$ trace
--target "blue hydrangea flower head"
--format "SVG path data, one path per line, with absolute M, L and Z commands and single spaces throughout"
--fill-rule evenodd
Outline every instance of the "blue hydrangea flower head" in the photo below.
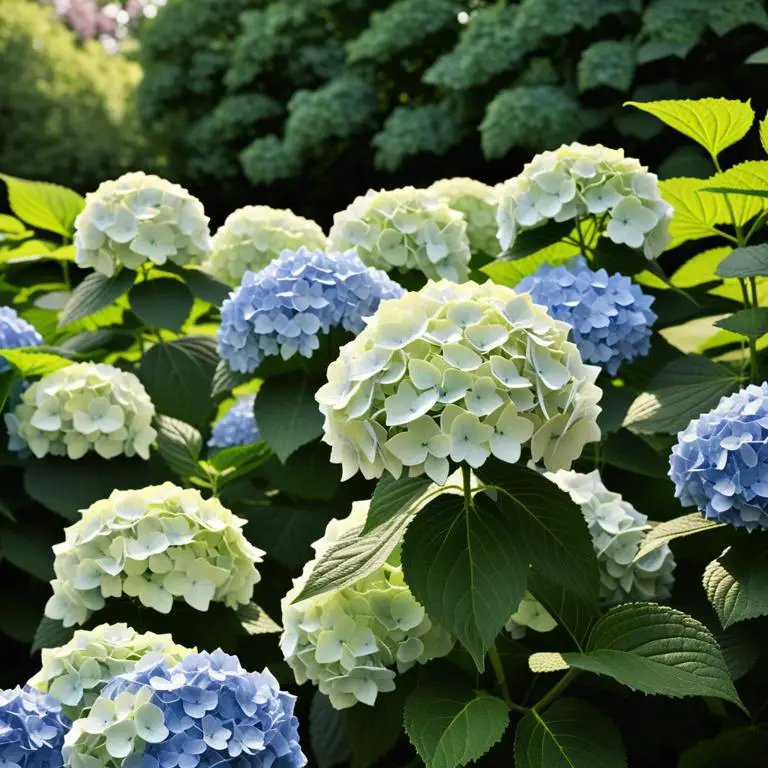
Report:
M 374 314 L 382 300 L 400 297 L 405 291 L 382 271 L 365 266 L 354 251 L 331 253 L 301 247 L 297 251 L 286 250 L 259 273 L 246 272 L 240 285 L 223 304 L 221 326 L 217 336 L 219 353 L 233 371 L 249 373 L 255 370 L 266 356 L 279 355 L 286 360 L 298 353 L 308 359 L 319 346 L 319 334 L 338 326 L 356 334 L 364 328 L 364 318 Z
M 65 741 L 64 759 L 71 768 L 98 764 L 108 768 L 212 768 L 225 765 L 235 768 L 299 768 L 307 763 L 299 744 L 298 721 L 293 712 L 295 697 L 280 690 L 276 679 L 265 669 L 262 673 L 246 672 L 237 658 L 217 649 L 212 653 L 189 654 L 177 666 L 169 666 L 167 661 L 138 664 L 134 671 L 118 675 L 106 686 L 86 717 L 75 721 Z
M 0 350 L 43 345 L 43 339 L 35 327 L 19 316 L 15 309 L 3 305 L 0 309 Z M 10 370 L 10 366 L 0 353 L 0 373 Z
M 669 476 L 675 484 L 675 494 L 684 506 L 696 506 L 707 519 L 726 523 L 752 531 L 757 528 L 768 528 L 768 382 L 759 386 L 750 385 L 736 393 L 722 398 L 714 409 L 691 421 L 684 431 L 678 433 L 678 443 L 672 448 Z
M 545 306 L 551 316 L 572 326 L 572 335 L 584 361 L 601 366 L 608 374 L 615 375 L 622 364 L 647 354 L 650 349 L 651 328 L 657 317 L 650 307 L 655 298 L 646 294 L 628 277 L 618 274 L 609 275 L 603 268 L 597 271 L 590 270 L 585 259 L 579 256 L 565 264 L 554 267 L 545 263 L 532 275 L 526 277 L 515 287 L 517 292 L 529 292 L 534 301 Z
M 213 425 L 211 436 L 208 442 L 208 446 L 215 449 L 222 449 L 230 447 L 247 445 L 260 441 L 260 434 L 255 420 L 254 409 L 255 395 L 248 395 L 238 398 L 234 405 Z
M 0 766 L 7 768 L 59 768 L 62 764 L 62 748 L 65 733 L 72 723 L 62 712 L 61 704 L 54 698 L 33 688 L 26 687 L 0 691 Z

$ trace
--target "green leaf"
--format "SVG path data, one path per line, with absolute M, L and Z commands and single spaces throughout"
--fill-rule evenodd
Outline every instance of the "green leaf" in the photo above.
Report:
M 666 124 L 702 145 L 713 157 L 717 157 L 721 151 L 740 140 L 748 131 L 754 120 L 754 112 L 749 102 L 744 102 L 719 98 L 705 98 L 697 100 L 668 100 L 645 102 L 626 102 L 624 106 L 632 106 L 653 115 Z
M 341 478 L 341 467 L 337 464 L 332 464 L 329 459 L 330 451 L 328 446 L 318 441 L 306 444 L 300 448 L 283 463 L 275 456 L 265 465 L 262 474 L 270 485 L 294 498 L 303 499 L 317 499 L 330 500 L 338 490 Z
M 477 760 L 499 741 L 507 728 L 509 715 L 506 706 L 502 700 L 455 680 L 434 680 L 424 684 L 420 684 L 406 702 L 404 721 L 407 734 L 427 768 L 457 768 Z
M 743 677 L 753 668 L 761 654 L 761 640 L 750 629 L 750 625 L 742 623 L 715 634 L 716 639 L 720 647 L 732 678 L 735 681 Z
M 732 251 L 731 247 L 725 246 L 709 249 L 698 254 L 687 261 L 673 274 L 671 281 L 676 287 L 689 288 L 718 279 L 717 269 L 722 260 Z
M 282 629 L 263 609 L 253 602 L 251 602 L 246 605 L 238 607 L 237 615 L 242 627 L 246 634 L 250 635 L 273 634 L 280 633 Z
M 309 719 L 309 741 L 318 768 L 328 768 L 348 762 L 351 753 L 342 713 L 333 708 L 328 697 L 316 690 L 310 706 Z
M 768 243 L 734 249 L 722 260 L 717 268 L 717 276 L 724 278 L 742 278 L 768 276 Z
M 90 316 L 110 305 L 129 290 L 134 283 L 136 276 L 135 271 L 124 269 L 112 277 L 108 277 L 98 272 L 91 272 L 74 290 L 69 300 L 60 315 L 58 324 L 60 328 L 66 325 Z
M 612 609 L 592 628 L 586 653 L 562 653 L 564 660 L 572 667 L 611 677 L 629 688 L 645 693 L 672 697 L 709 696 L 724 699 L 744 709 L 731 679 L 726 663 L 714 637 L 704 625 L 687 614 L 669 607 L 650 603 L 629 603 Z
M 12 565 L 39 580 L 47 582 L 54 578 L 52 545 L 59 543 L 63 538 L 60 528 L 41 525 L 39 520 L 32 521 L 28 518 L 22 518 L 16 522 L 1 521 L 0 526 L 0 540 L 2 544 L 3 559 Z
M 723 627 L 727 628 L 738 622 L 762 616 L 768 615 L 768 546 L 760 535 L 740 540 L 707 566 L 704 573 L 703 582 L 707 596 L 717 613 Z
M 766 117 L 760 122 L 759 126 L 759 130 L 760 140 L 764 150 L 768 155 L 768 114 L 766 114 Z
M 701 179 L 680 177 L 662 180 L 659 184 L 663 199 L 674 207 L 675 213 L 669 225 L 669 231 L 672 238 L 667 250 L 673 249 L 685 241 L 710 237 L 718 234 L 715 224 L 731 222 L 731 218 L 724 199 L 710 194 L 701 194 L 712 182 Z
M 16 379 L 16 375 L 15 370 L 11 369 L 0 373 L 0 414 L 4 408 L 11 391 L 13 384 Z
M 765 209 L 768 202 L 760 199 L 768 186 L 768 161 L 761 160 L 757 161 L 747 161 L 733 166 L 725 171 L 716 174 L 707 181 L 701 197 L 714 197 L 723 201 L 728 215 L 723 221 L 731 224 L 733 218 L 739 226 L 743 226 L 756 215 Z M 726 189 L 730 190 L 728 198 L 712 192 L 713 189 Z
M 305 376 L 291 374 L 267 379 L 263 384 L 256 399 L 254 408 L 255 416 L 261 434 L 267 441 L 278 457 L 283 462 L 301 446 L 313 440 L 322 434 L 323 417 L 314 398 L 315 388 Z
M 61 622 L 50 619 L 44 616 L 37 627 L 31 649 L 31 654 L 46 648 L 54 648 L 66 644 L 74 635 L 76 627 L 65 628 Z
M 768 752 L 768 733 L 757 726 L 751 725 L 721 732 L 717 736 L 700 741 L 681 755 L 677 768 L 724 768 L 728 766 L 743 768 L 762 765 Z
M 233 389 L 249 381 L 250 377 L 246 374 L 232 371 L 224 360 L 219 360 L 213 378 L 211 396 L 214 400 L 227 396 Z
M 31 347 L 27 348 L 6 349 L 0 350 L 0 358 L 5 359 L 18 373 L 23 378 L 32 378 L 46 375 L 67 366 L 72 365 L 73 361 L 69 358 L 47 352 L 36 351 L 40 348 Z
M 85 200 L 79 194 L 67 188 L 46 182 L 29 181 L 0 173 L 0 178 L 7 184 L 9 202 L 12 212 L 20 219 L 33 227 L 57 233 L 66 237 L 72 237 L 74 230 L 74 221 L 85 205 Z
M 668 457 L 662 454 L 642 437 L 625 429 L 621 429 L 606 437 L 601 453 L 604 457 L 605 463 L 637 474 L 655 478 L 663 478 L 667 476 L 669 469 Z
M 514 287 L 526 276 L 534 273 L 542 264 L 546 263 L 556 266 L 564 263 L 578 254 L 578 248 L 568 243 L 556 243 L 556 244 L 539 251 L 532 255 L 513 261 L 496 260 L 482 267 L 480 271 L 489 276 L 493 282 L 510 287 Z
M 129 295 L 131 309 L 141 322 L 148 326 L 158 328 L 165 328 L 175 331 L 180 331 L 190 313 L 193 303 L 192 295 L 186 286 L 181 282 L 172 278 L 157 278 L 150 280 L 146 280 L 133 286 Z
M 424 495 L 430 485 L 429 479 L 424 476 L 410 477 L 403 475 L 396 480 L 390 473 L 385 473 L 379 481 L 371 499 L 366 522 L 363 528 L 363 533 L 368 533 L 388 521 L 413 505 Z
M 214 339 L 206 336 L 187 336 L 167 343 L 159 343 L 148 350 L 141 361 L 138 374 L 159 413 L 173 417 L 198 427 L 207 423 L 212 404 L 210 394 L 214 372 L 219 360 Z
M 502 261 L 516 261 L 532 255 L 559 242 L 573 231 L 573 224 L 570 220 L 565 222 L 549 222 L 531 229 L 520 231 L 517 235 L 512 245 L 498 258 Z
M 768 332 L 768 308 L 762 307 L 756 307 L 742 310 L 717 321 L 713 325 L 748 338 L 758 339 Z
M 742 189 L 734 187 L 726 187 L 717 186 L 713 187 L 708 187 L 702 190 L 704 192 L 718 193 L 724 195 L 740 195 L 749 197 L 768 198 L 768 190 L 748 189 Z
M 185 280 L 190 290 L 195 297 L 214 306 L 219 307 L 232 291 L 231 287 L 218 281 L 203 271 L 195 268 L 187 268 L 179 272 Z
M 198 463 L 203 443 L 202 436 L 196 428 L 180 420 L 164 415 L 158 415 L 155 420 L 155 426 L 157 430 L 157 449 L 172 471 L 182 479 L 197 475 L 201 472 Z
M 29 232 L 23 223 L 18 219 L 12 216 L 5 214 L 0 214 L 0 232 L 18 235 L 23 235 Z
M 234 446 L 217 451 L 208 462 L 222 475 L 219 482 L 220 487 L 253 472 L 260 467 L 272 456 L 272 452 L 265 440 L 242 446 Z
M 636 562 L 646 555 L 676 539 L 720 528 L 724 528 L 726 524 L 708 520 L 699 513 L 695 512 L 657 524 L 644 538 L 639 549 L 636 554 L 634 560 Z
M 409 525 L 403 541 L 401 556 L 406 583 L 430 616 L 452 632 L 469 652 L 479 670 L 483 670 L 486 653 L 505 623 L 516 610 L 525 594 L 529 563 L 525 547 L 515 534 L 510 507 L 498 506 L 481 496 L 476 497 L 474 506 L 466 507 L 462 496 L 446 494 L 429 503 Z
M 612 722 L 589 702 L 572 698 L 566 698 L 554 702 L 542 715 L 533 710 L 519 722 L 515 736 L 515 768 L 626 768 L 627 762 L 620 734 Z

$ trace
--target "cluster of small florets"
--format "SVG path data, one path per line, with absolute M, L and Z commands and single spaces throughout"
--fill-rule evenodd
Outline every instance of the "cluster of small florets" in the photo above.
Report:
M 466 222 L 461 214 L 428 192 L 411 187 L 386 191 L 371 190 L 364 196 L 357 197 L 347 209 L 336 214 L 328 237 L 329 249 L 336 250 L 355 248 L 365 264 L 388 271 L 393 269 L 421 271 L 427 278 L 462 282 L 467 279 L 470 249 Z
M 184 768 L 213 768 L 224 765 L 240 768 L 299 768 L 307 763 L 299 743 L 297 718 L 293 714 L 295 697 L 280 690 L 277 680 L 265 669 L 262 673 L 246 672 L 235 657 L 218 650 L 211 653 L 190 654 L 179 664 L 172 666 L 166 661 L 153 665 L 141 664 L 132 671 L 118 676 L 106 686 L 86 717 L 76 720 L 66 737 L 62 756 L 70 768 L 158 768 L 162 766 Z
M 552 631 L 557 626 L 557 622 L 540 602 L 527 591 L 517 610 L 509 619 L 505 625 L 505 629 L 510 633 L 513 639 L 522 639 L 525 635 L 528 628 L 540 633 Z
M 19 316 L 13 308 L 0 305 L 0 373 L 8 371 L 11 367 L 2 355 L 2 350 L 43 345 L 43 339 L 34 326 Z
M 696 506 L 707 519 L 726 523 L 752 531 L 757 528 L 768 528 L 768 382 L 760 385 L 750 385 L 736 393 L 721 399 L 717 407 L 693 420 L 678 436 L 678 443 L 672 448 L 669 476 L 675 484 L 675 495 L 684 506 Z
M 673 208 L 660 197 L 657 175 L 651 173 L 634 158 L 626 158 L 622 150 L 609 149 L 600 145 L 590 146 L 574 143 L 538 155 L 524 166 L 522 173 L 501 185 L 497 217 L 499 242 L 503 251 L 511 247 L 520 232 L 551 220 L 562 222 L 588 217 L 594 218 L 600 222 L 601 231 L 613 242 L 642 250 L 647 258 L 652 259 L 661 254 L 670 240 L 668 228 L 673 212 Z
M 341 536 L 362 527 L 367 516 L 368 502 L 354 502 L 351 515 L 342 520 L 332 520 L 328 525 L 324 536 L 313 545 L 317 557 L 308 563 L 282 602 L 282 620 L 284 629 L 279 646 L 299 685 L 309 680 L 328 696 L 333 707 L 343 710 L 360 702 L 373 706 L 379 693 L 394 691 L 396 673 L 404 672 L 415 664 L 446 655 L 454 644 L 449 633 L 432 622 L 405 583 L 396 554 L 376 572 L 351 586 L 293 602 L 301 593 L 317 561 Z
M 113 181 L 103 182 L 96 191 L 87 195 L 85 207 L 75 221 L 76 263 L 83 267 L 90 267 L 110 277 L 121 267 L 136 270 L 147 261 L 160 265 L 170 261 L 181 266 L 198 263 L 212 250 L 208 222 L 202 204 L 184 188 L 159 177 L 138 172 L 130 172 Z
M 155 408 L 142 384 L 135 375 L 106 364 L 76 363 L 50 373 L 26 389 L 19 404 L 4 417 L 9 432 L 9 449 L 18 451 L 28 447 L 36 457 L 41 458 L 49 454 L 77 459 L 92 451 L 107 459 L 122 455 L 149 458 L 149 450 L 157 435 L 152 425 Z
M 580 455 L 585 444 L 601 437 L 596 421 L 602 391 L 594 384 L 600 369 L 583 363 L 577 347 L 568 340 L 569 326 L 552 318 L 528 296 L 489 282 L 482 285 L 441 281 L 382 305 L 360 336 L 342 348 L 339 358 L 328 367 L 328 382 L 315 394 L 325 418 L 323 439 L 331 446 L 331 462 L 342 464 L 344 479 L 360 471 L 367 479 L 378 477 L 386 470 L 396 477 L 408 466 L 411 476 L 423 472 L 442 485 L 451 470 L 451 462 L 480 467 L 490 455 L 512 464 L 520 459 L 522 446 L 529 444 L 534 461 L 543 460 L 548 469 L 567 468 Z
M 213 425 L 210 438 L 208 442 L 208 446 L 215 449 L 221 449 L 252 444 L 260 440 L 260 434 L 255 420 L 254 411 L 255 395 L 240 396 L 226 413 Z
M 532 275 L 526 277 L 516 286 L 515 291 L 530 293 L 533 300 L 545 306 L 551 316 L 572 326 L 572 338 L 578 347 L 584 361 L 601 366 L 609 375 L 615 375 L 622 364 L 648 354 L 650 348 L 651 328 L 657 317 L 650 307 L 655 297 L 646 294 L 629 278 L 619 274 L 610 275 L 603 269 L 596 271 L 589 269 L 584 257 L 577 257 L 566 264 L 554 267 L 545 263 Z
M 296 250 L 303 246 L 311 250 L 323 250 L 326 246 L 326 237 L 318 224 L 295 214 L 291 210 L 276 209 L 266 206 L 247 206 L 236 211 L 229 216 L 213 238 L 213 251 L 205 266 L 206 270 L 219 280 L 231 286 L 238 286 L 246 271 L 257 272 L 264 268 L 284 250 Z
M 235 516 L 215 498 L 204 499 L 198 490 L 177 488 L 172 482 L 139 490 L 115 491 L 106 499 L 98 501 L 83 511 L 81 519 L 65 530 L 65 541 L 54 546 L 54 569 L 56 577 L 51 583 L 54 593 L 46 605 L 45 613 L 49 618 L 62 620 L 65 626 L 84 623 L 93 612 L 102 608 L 107 597 L 136 596 L 144 606 L 163 613 L 171 612 L 174 599 L 180 599 L 199 611 L 206 611 L 213 600 L 233 609 L 251 600 L 254 586 L 260 577 L 255 564 L 261 561 L 263 552 L 250 544 L 241 532 L 246 521 Z
M 42 650 L 42 668 L 29 682 L 30 686 L 50 695 L 62 704 L 64 713 L 74 720 L 83 716 L 84 712 L 90 708 L 108 682 L 118 675 L 132 671 L 140 662 L 154 664 L 165 659 L 174 664 L 195 651 L 175 643 L 170 634 L 139 633 L 125 624 L 102 624 L 91 630 L 77 630 L 70 641 L 63 646 Z
M 383 272 L 366 267 L 353 251 L 326 254 L 320 250 L 312 251 L 302 247 L 297 251 L 285 251 L 259 273 L 246 273 L 241 284 L 222 305 L 222 323 L 217 336 L 219 353 L 233 371 L 252 373 L 266 356 L 279 355 L 285 360 L 297 353 L 309 359 L 320 344 L 319 335 L 337 327 L 357 334 L 364 326 L 364 319 L 375 312 L 381 301 L 401 296 L 404 290 Z
M 651 529 L 646 516 L 641 514 L 618 494 L 609 491 L 603 484 L 598 470 L 586 474 L 570 471 L 549 472 L 544 475 L 570 496 L 573 502 L 579 505 L 588 525 L 597 557 L 600 576 L 600 597 L 606 604 L 613 604 L 636 600 L 661 600 L 669 597 L 674 579 L 675 560 L 667 543 L 635 561 L 636 556 L 643 541 Z

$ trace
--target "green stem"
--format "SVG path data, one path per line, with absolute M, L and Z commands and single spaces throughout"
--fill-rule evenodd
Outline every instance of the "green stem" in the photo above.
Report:
M 756 217 L 751 227 L 747 233 L 744 238 L 744 245 L 747 245 L 749 241 L 755 232 L 765 221 L 768 215 L 765 211 Z
M 496 679 L 499 690 L 504 701 L 507 705 L 509 709 L 520 710 L 525 710 L 527 713 L 527 708 L 520 707 L 512 701 L 507 685 L 503 666 L 497 649 L 494 643 L 489 650 L 489 657 Z
M 587 246 L 583 234 L 581 227 L 581 219 L 577 217 L 576 222 L 576 232 L 577 240 L 580 250 L 581 254 L 586 257 L 590 257 L 590 261 L 593 255 L 592 251 Z
M 462 464 L 462 469 L 463 487 L 465 507 L 469 508 L 473 506 L 471 483 L 471 471 L 469 466 L 465 464 Z
M 758 300 L 758 296 L 756 280 L 756 276 L 749 276 L 749 284 L 751 288 L 752 298 L 752 306 L 756 308 L 759 306 Z
M 569 686 L 579 671 L 575 669 L 569 669 L 567 673 L 534 705 L 533 710 L 539 712 L 546 708 L 551 703 Z
M 750 381 L 755 384 L 759 384 L 759 370 L 757 354 L 756 339 L 749 336 L 748 341 L 750 360 Z M 745 310 L 753 306 L 750 298 L 747 284 L 744 278 L 739 278 Z M 754 306 L 757 306 L 756 285 L 753 285 L 754 302 Z

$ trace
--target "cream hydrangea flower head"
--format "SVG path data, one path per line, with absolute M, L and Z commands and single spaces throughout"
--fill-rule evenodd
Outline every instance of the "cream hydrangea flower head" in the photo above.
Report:
M 151 663 L 164 658 L 173 663 L 180 662 L 186 655 L 196 651 L 174 643 L 170 634 L 140 633 L 123 623 L 99 625 L 92 630 L 78 630 L 69 642 L 59 647 L 42 650 L 42 669 L 29 681 L 30 685 L 60 701 L 66 714 L 73 720 L 83 716 L 85 712 L 94 702 L 108 682 L 118 675 L 133 670 L 140 661 Z
M 107 597 L 137 597 L 142 605 L 162 613 L 170 613 L 174 599 L 180 599 L 199 611 L 206 611 L 211 602 L 221 602 L 232 609 L 251 601 L 254 585 L 261 579 L 256 567 L 265 552 L 249 544 L 242 531 L 246 521 L 234 515 L 215 498 L 204 499 L 196 489 L 182 489 L 169 482 L 137 490 L 115 490 L 108 498 L 96 502 L 82 512 L 81 519 L 65 530 L 65 541 L 54 546 L 54 569 L 56 577 L 51 583 L 54 594 L 46 604 L 45 615 L 68 626 L 83 624 L 93 612 L 102 608 Z
M 353 247 L 366 265 L 388 271 L 393 269 L 421 271 L 427 278 L 438 280 L 442 278 L 460 283 L 467 279 L 470 250 L 466 224 L 463 215 L 424 190 L 408 187 L 392 190 L 369 190 L 367 194 L 356 198 L 348 208 L 334 215 L 334 222 L 327 239 L 330 251 L 345 251 Z
M 551 220 L 562 222 L 590 216 L 602 222 L 604 236 L 616 243 L 642 250 L 646 258 L 653 259 L 660 255 L 670 240 L 668 226 L 673 214 L 673 208 L 661 198 L 657 177 L 636 159 L 625 157 L 623 150 L 575 143 L 536 155 L 520 174 L 501 185 L 497 218 L 499 243 L 504 251 L 514 243 L 518 233 Z
M 505 625 L 505 629 L 510 633 L 513 639 L 520 639 L 524 637 L 528 628 L 541 633 L 552 631 L 557 626 L 557 622 L 540 602 L 527 591 L 517 610 L 510 618 Z
M 305 567 L 282 602 L 282 623 L 284 628 L 279 645 L 286 661 L 293 671 L 298 685 L 310 680 L 329 698 L 334 709 L 344 709 L 359 703 L 374 705 L 378 694 L 394 690 L 396 674 L 404 672 L 415 664 L 446 655 L 455 643 L 448 632 L 432 622 L 404 582 L 398 548 L 381 569 L 349 587 L 328 592 L 293 603 L 304 587 L 318 559 L 343 535 L 363 526 L 367 515 L 369 501 L 353 503 L 351 514 L 346 519 L 330 521 L 322 538 L 313 544 L 316 555 Z
M 500 248 L 497 238 L 496 214 L 499 197 L 499 188 L 490 186 L 473 179 L 464 176 L 439 180 L 431 185 L 427 191 L 464 216 L 467 224 L 467 232 L 472 253 L 480 252 L 492 257 L 498 255 Z
M 113 181 L 104 181 L 96 191 L 87 195 L 85 207 L 75 221 L 76 264 L 83 267 L 91 267 L 107 276 L 112 276 L 121 266 L 136 270 L 148 260 L 160 266 L 169 260 L 181 266 L 200 263 L 211 250 L 209 220 L 200 201 L 183 188 L 160 177 L 139 172 L 130 172 Z
M 344 480 L 360 471 L 367 479 L 380 477 L 386 469 L 397 478 L 405 465 L 413 476 L 424 472 L 435 482 L 443 485 L 451 469 L 451 462 L 479 468 L 491 454 L 511 464 L 520 460 L 522 446 L 529 443 L 532 457 L 552 470 L 567 468 L 580 455 L 585 444 L 600 438 L 597 420 L 602 392 L 595 382 L 600 368 L 584 364 L 576 346 L 568 340 L 569 326 L 552 318 L 526 294 L 516 294 L 512 289 L 489 282 L 482 284 L 428 283 L 422 290 L 382 303 L 364 331 L 341 349 L 340 357 L 328 367 L 328 382 L 315 395 L 325 418 L 323 440 L 331 446 L 331 462 L 342 464 Z
M 122 455 L 149 458 L 149 450 L 157 435 L 152 423 L 156 409 L 136 375 L 105 364 L 75 363 L 47 375 L 27 389 L 16 407 L 4 416 L 9 435 L 9 449 L 18 450 L 28 447 L 36 457 L 41 458 L 49 454 L 77 459 L 92 451 L 107 459 Z
M 325 250 L 326 238 L 320 226 L 315 222 L 297 215 L 288 210 L 259 205 L 244 207 L 230 214 L 222 226 L 213 237 L 213 251 L 203 268 L 217 279 L 233 287 L 237 287 L 246 271 L 258 272 L 264 268 L 284 250 L 298 250 L 302 245 L 309 250 Z

